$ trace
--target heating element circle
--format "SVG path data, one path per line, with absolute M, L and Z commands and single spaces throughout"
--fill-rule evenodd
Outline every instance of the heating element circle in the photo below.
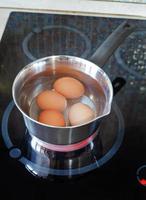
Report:
M 111 148 L 100 158 L 97 161 L 95 158 L 95 162 L 80 168 L 60 169 L 56 169 L 42 166 L 37 163 L 31 162 L 33 161 L 27 158 L 27 157 L 23 155 L 23 154 L 21 150 L 22 149 L 17 148 L 17 153 L 19 149 L 19 156 L 22 155 L 18 159 L 21 163 L 25 165 L 26 168 L 34 174 L 37 175 L 44 177 L 48 176 L 48 174 L 52 175 L 63 176 L 69 176 L 83 174 L 100 167 L 107 162 L 115 155 L 122 143 L 124 135 L 124 122 L 122 114 L 119 108 L 115 102 L 113 102 L 113 109 L 118 119 L 118 129 L 115 141 Z M 8 128 L 9 117 L 15 106 L 13 101 L 11 101 L 7 107 L 4 113 L 2 120 L 2 136 L 4 140 L 4 142 L 6 146 L 9 150 L 13 149 L 14 145 L 12 141 L 11 142 L 10 134 Z M 43 154 L 43 156 L 41 162 L 43 162 L 42 160 L 46 161 L 47 157 Z M 90 146 L 92 151 L 93 145 L 92 141 Z M 13 158 L 15 157 L 16 158 L 15 156 L 12 156 Z M 9 155 L 11 156 L 11 153 Z
M 118 64 L 126 71 L 139 80 L 146 80 L 146 31 L 137 31 L 133 33 L 125 40 L 128 42 L 124 43 L 121 47 L 119 47 L 115 53 L 115 57 Z
M 40 38 L 38 41 L 40 42 L 41 40 L 43 44 L 39 46 L 44 46 L 42 47 L 43 51 L 45 51 L 41 57 L 57 54 L 62 54 L 62 55 L 66 54 L 70 54 L 71 56 L 74 52 L 78 55 L 73 55 L 79 57 L 86 58 L 90 52 L 91 50 L 91 45 L 90 41 L 86 35 L 77 29 L 75 28 L 63 25 L 51 25 L 41 28 L 36 28 L 25 37 L 22 44 L 22 48 L 25 54 L 29 59 L 33 61 L 37 59 L 32 53 L 29 48 L 29 44 L 32 38 L 38 34 L 42 33 L 42 32 L 47 30 L 50 35 L 49 38 L 50 38 L 49 41 L 42 39 Z M 38 47 L 33 49 L 37 49 L 38 52 L 41 48 Z M 55 31 L 52 33 L 51 35 L 51 31 Z M 78 51 L 78 47 L 79 49 L 81 51 Z M 44 55 L 44 53 L 46 54 L 47 52 L 47 55 Z M 49 48 L 49 51 L 46 49 Z M 41 54 L 39 51 L 39 55 Z M 37 43 L 37 40 L 36 42 L 34 43 Z M 68 39 L 69 41 L 66 40 Z

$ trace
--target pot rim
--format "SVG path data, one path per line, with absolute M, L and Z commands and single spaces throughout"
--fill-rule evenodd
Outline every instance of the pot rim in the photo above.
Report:
M 16 106 L 23 115 L 33 122 L 38 124 L 39 125 L 43 126 L 47 128 L 52 128 L 57 129 L 55 128 L 68 129 L 82 127 L 82 126 L 87 125 L 109 114 L 111 110 L 111 106 L 113 98 L 113 89 L 112 84 L 107 74 L 97 65 L 90 61 L 79 57 L 67 55 L 52 55 L 54 56 L 49 56 L 38 59 L 28 64 L 20 70 L 20 71 L 16 76 L 13 83 L 12 88 L 12 94 L 14 102 Z M 87 63 L 88 63 L 93 66 L 93 65 L 102 73 L 106 80 L 109 87 L 110 92 L 109 105 L 106 113 L 105 114 L 103 110 L 103 114 L 99 116 L 95 117 L 91 120 L 85 123 L 79 125 L 71 126 L 67 126 L 63 127 L 59 126 L 55 126 L 49 125 L 39 122 L 36 120 L 32 118 L 23 111 L 17 102 L 16 98 L 15 97 L 15 86 L 21 75 L 22 74 L 23 74 L 25 70 L 30 68 L 36 63 L 46 60 L 51 59 L 56 59 L 61 57 L 73 59 L 75 59 L 79 61 L 83 61 Z

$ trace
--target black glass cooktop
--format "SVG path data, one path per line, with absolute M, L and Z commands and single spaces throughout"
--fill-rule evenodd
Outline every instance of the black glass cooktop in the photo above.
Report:
M 95 51 L 115 28 L 122 23 L 126 19 L 119 19 L 94 17 L 48 14 L 16 13 L 11 13 L 0 44 L 0 118 L 1 122 L 0 147 L 0 178 L 1 196 L 5 194 L 5 199 L 9 198 L 14 199 L 39 199 L 80 198 L 111 200 L 116 199 L 123 200 L 141 200 L 146 199 L 146 136 L 145 132 L 146 124 L 146 29 L 146 21 L 136 20 L 127 20 L 137 28 L 131 33 L 103 67 L 104 71 L 108 74 L 112 81 L 118 76 L 122 77 L 126 80 L 126 84 L 114 98 L 111 114 L 105 120 L 101 126 L 98 143 L 95 140 L 86 147 L 86 151 L 81 150 L 78 154 L 89 157 L 89 163 L 85 163 L 83 167 L 80 165 L 80 170 L 74 169 L 70 169 L 70 178 L 80 174 L 81 176 L 71 179 L 56 179 L 53 175 L 63 175 L 69 171 L 54 171 L 49 169 L 50 176 L 48 180 L 43 178 L 45 170 L 41 171 L 39 165 L 34 171 L 34 165 L 30 162 L 30 158 L 40 159 L 37 153 L 29 150 L 30 139 L 26 129 L 21 115 L 15 106 L 12 100 L 11 88 L 14 79 L 18 72 L 27 64 L 39 58 L 52 55 L 71 55 L 89 59 Z M 102 152 L 99 156 L 94 153 L 94 147 L 99 146 L 99 142 L 101 146 Z M 43 175 L 39 178 L 34 176 L 37 168 Z M 46 164 L 44 158 L 41 161 L 43 168 Z M 77 154 L 69 156 L 74 157 L 78 159 Z M 56 157 L 56 160 L 61 158 Z

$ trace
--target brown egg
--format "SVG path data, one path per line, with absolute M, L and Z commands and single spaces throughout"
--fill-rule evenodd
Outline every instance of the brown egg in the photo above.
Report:
M 85 91 L 84 86 L 81 82 L 76 79 L 69 77 L 62 77 L 64 78 L 59 78 L 59 79 L 55 81 L 54 86 L 53 86 L 55 90 L 64 96 L 69 99 L 72 99 L 81 97 L 84 93 Z
M 67 105 L 67 101 L 66 101 L 65 97 L 55 91 L 47 90 L 46 90 L 42 92 L 37 96 L 36 100 L 37 104 L 39 107 L 39 108 L 43 110 L 50 109 L 61 111 L 61 112 L 64 111 Z
M 94 112 L 88 105 L 81 103 L 77 103 L 73 105 L 72 105 L 69 111 L 69 118 L 71 125 L 76 126 L 74 125 L 79 125 L 85 123 L 86 123 L 91 120 L 95 117 L 95 113 Z
M 47 125 L 58 126 L 64 127 L 65 125 L 65 120 L 63 114 L 58 111 L 54 110 L 45 110 L 41 112 L 38 118 L 38 121 L 42 123 Z

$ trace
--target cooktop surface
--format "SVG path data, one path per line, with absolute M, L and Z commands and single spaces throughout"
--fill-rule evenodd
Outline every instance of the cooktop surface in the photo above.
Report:
M 88 60 L 96 50 L 104 41 L 125 19 L 121 19 L 94 17 L 50 14 L 23 13 L 15 12 L 10 14 L 0 45 L 0 119 L 1 123 L 0 142 L 0 176 L 1 196 L 4 192 L 5 198 L 18 199 L 28 199 L 71 198 L 84 198 L 110 200 L 116 199 L 127 200 L 141 200 L 146 199 L 146 137 L 145 133 L 146 123 L 146 33 L 146 21 L 136 20 L 126 20 L 136 28 L 134 30 L 114 53 L 104 66 L 103 69 L 112 81 L 117 77 L 121 77 L 126 80 L 126 84 L 114 97 L 112 108 L 110 115 L 105 119 L 101 125 L 100 133 L 94 141 L 90 143 L 84 152 L 79 152 L 80 158 L 76 153 L 68 157 L 77 160 L 88 157 L 81 167 L 64 171 L 64 169 L 56 170 L 49 169 L 49 179 L 44 179 L 47 167 L 44 158 L 41 159 L 41 166 L 36 165 L 36 161 L 38 164 L 38 154 L 34 151 L 30 150 L 32 141 L 25 127 L 22 115 L 16 108 L 12 99 L 12 87 L 13 81 L 19 71 L 27 64 L 39 58 L 54 55 L 69 55 L 81 57 Z M 102 151 L 102 154 L 92 154 L 95 148 Z M 65 174 L 70 175 L 70 179 L 63 178 Z M 55 178 L 58 174 L 62 178 Z M 41 173 L 39 178 L 38 173 Z

